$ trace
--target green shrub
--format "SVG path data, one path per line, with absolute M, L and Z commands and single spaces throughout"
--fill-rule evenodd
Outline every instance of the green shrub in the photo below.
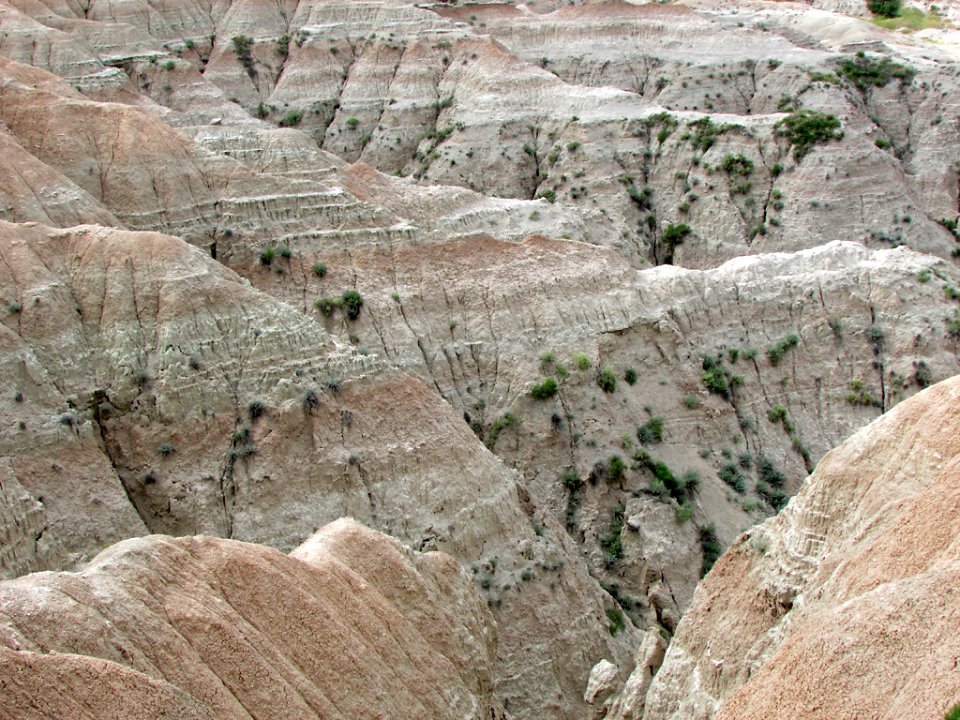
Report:
M 614 514 L 607 535 L 601 538 L 600 544 L 604 552 L 605 564 L 610 565 L 618 559 L 623 558 L 623 550 L 621 537 L 624 523 L 623 513 L 622 509 L 618 509 Z
M 786 353 L 799 345 L 800 339 L 796 334 L 789 334 L 767 349 L 766 354 L 768 358 L 773 366 L 778 366 L 783 359 Z
M 632 386 L 637 382 L 638 376 L 636 370 L 632 367 L 628 367 L 624 373 L 624 379 L 628 384 Z
M 488 434 L 487 445 L 491 450 L 494 447 L 501 432 L 508 427 L 519 424 L 519 419 L 511 413 L 507 412 L 492 423 Z
M 764 456 L 760 456 L 757 461 L 758 475 L 760 480 L 776 487 L 782 487 L 786 480 L 785 475 L 778 469 L 770 459 Z
M 172 443 L 168 442 L 164 442 L 159 445 L 156 450 L 158 454 L 164 457 L 168 457 L 174 453 L 175 449 Z
M 614 455 L 609 460 L 607 466 L 607 476 L 609 481 L 614 482 L 618 482 L 623 479 L 626 469 L 625 463 L 619 455 Z
M 701 547 L 703 555 L 703 561 L 701 573 L 701 577 L 705 576 L 713 566 L 722 553 L 722 549 L 713 524 L 709 524 L 700 528 L 699 534 Z
M 664 418 L 660 416 L 655 416 L 642 426 L 637 429 L 637 437 L 640 442 L 645 444 L 662 442 L 663 436 Z
M 672 261 L 673 252 L 677 245 L 683 244 L 684 239 L 691 233 L 691 229 L 686 223 L 672 224 L 667 225 L 662 234 L 661 241 L 666 248 L 666 262 Z
M 609 621 L 608 630 L 611 636 L 615 636 L 619 632 L 626 628 L 625 618 L 623 612 L 618 608 L 609 608 L 605 611 Z
M 573 353 L 572 360 L 575 368 L 580 371 L 586 371 L 593 365 L 589 357 L 586 353 Z
M 360 123 L 359 119 L 355 117 L 350 117 L 344 122 L 349 130 L 356 130 Z
M 872 87 L 884 87 L 894 79 L 898 79 L 907 84 L 911 83 L 917 72 L 910 67 L 893 61 L 886 57 L 875 59 L 858 54 L 855 58 L 842 60 L 838 66 L 836 71 L 839 76 L 846 78 L 862 91 L 865 91 Z
M 722 161 L 720 166 L 722 170 L 731 175 L 737 175 L 748 176 L 753 172 L 754 166 L 752 161 L 744 155 L 740 154 L 735 155 L 727 154 Z
M 252 54 L 253 38 L 241 34 L 233 37 L 231 40 L 233 51 L 251 79 L 256 75 L 255 62 Z
M 710 392 L 726 398 L 730 398 L 730 392 L 725 371 L 720 362 L 715 356 L 704 356 L 702 364 L 703 370 L 701 377 L 705 385 Z
M 313 265 L 313 273 L 316 277 L 320 278 L 324 278 L 328 271 L 326 264 L 318 262 Z
M 775 130 L 779 136 L 786 137 L 793 147 L 794 157 L 798 163 L 809 153 L 816 144 L 823 144 L 843 137 L 840 120 L 834 116 L 811 110 L 799 110 L 794 112 L 789 116 L 776 123 Z
M 688 522 L 692 518 L 693 510 L 693 504 L 686 502 L 680 502 L 675 509 L 675 514 L 677 522 L 681 524 Z
M 262 249 L 259 256 L 260 263 L 263 265 L 268 266 L 272 263 L 275 256 L 275 250 L 271 247 Z
M 288 112 L 278 123 L 280 127 L 293 127 L 299 124 L 302 120 L 304 113 L 304 111 L 300 109 L 296 109 Z
M 583 488 L 583 482 L 576 473 L 572 471 L 568 471 L 562 478 L 562 483 L 567 490 L 571 493 L 574 493 Z
M 867 4 L 869 11 L 875 15 L 887 18 L 892 18 L 896 17 L 900 14 L 901 4 L 901 0 L 868 0 Z
M 364 303 L 363 299 L 359 292 L 355 290 L 344 291 L 341 297 L 343 306 L 346 308 L 348 319 L 352 321 L 358 318 Z
M 601 368 L 597 376 L 597 385 L 606 393 L 613 393 L 616 391 L 617 381 L 616 376 L 612 369 L 606 366 Z
M 770 422 L 774 424 L 777 424 L 783 421 L 787 416 L 787 409 L 782 405 L 778 404 L 768 409 L 767 415 Z
M 683 404 L 688 408 L 694 408 L 700 405 L 700 399 L 695 395 L 690 395 L 684 396 L 683 400 Z
M 259 400 L 253 400 L 248 405 L 248 413 L 251 421 L 255 421 L 267 413 L 267 407 L 265 403 Z
M 960 720 L 960 703 L 956 703 L 946 713 L 944 716 L 944 720 Z
M 555 379 L 551 378 L 547 378 L 542 382 L 533 386 L 530 391 L 530 396 L 536 400 L 546 400 L 556 395 L 558 391 L 558 385 Z
M 737 466 L 732 463 L 725 463 L 718 472 L 718 477 L 726 484 L 734 489 L 738 493 L 743 494 L 746 489 L 746 482 L 744 477 L 740 472 Z
M 572 141 L 567 143 L 566 147 L 569 152 L 575 152 L 581 147 L 581 143 L 577 141 Z
M 340 307 L 342 301 L 338 298 L 334 298 L 326 296 L 322 296 L 314 301 L 314 307 L 318 310 L 325 316 L 329 317 L 334 313 L 336 309 Z

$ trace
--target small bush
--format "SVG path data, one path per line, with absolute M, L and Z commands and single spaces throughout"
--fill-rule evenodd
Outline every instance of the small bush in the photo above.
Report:
M 623 612 L 618 608 L 609 608 L 605 611 L 609 621 L 608 630 L 611 636 L 615 636 L 619 632 L 626 628 L 626 622 Z
M 313 275 L 319 278 L 324 278 L 328 271 L 326 264 L 318 262 L 313 265 Z
M 557 394 L 558 390 L 558 383 L 552 378 L 547 378 L 542 382 L 533 386 L 530 391 L 530 395 L 533 399 L 540 400 L 545 400 L 551 398 Z
M 342 303 L 346 309 L 348 319 L 352 321 L 358 318 L 364 303 L 363 299 L 359 292 L 355 290 L 344 291 L 341 297 Z
M 664 418 L 660 416 L 655 416 L 642 426 L 637 429 L 637 438 L 642 444 L 657 443 L 662 442 L 663 436 Z
M 703 555 L 703 563 L 701 573 L 701 577 L 705 576 L 713 566 L 722 553 L 722 549 L 713 524 L 709 524 L 700 528 L 700 542 Z
M 319 406 L 319 397 L 317 393 L 314 389 L 309 389 L 305 391 L 302 400 L 302 405 L 305 412 L 309 412 Z
M 328 317 L 332 316 L 336 309 L 340 307 L 342 301 L 338 298 L 334 298 L 326 296 L 322 296 L 314 301 L 314 307 L 321 312 L 324 316 Z
M 599 372 L 597 376 L 597 385 L 606 393 L 613 393 L 616 391 L 617 381 L 615 373 L 608 367 L 603 367 Z
M 492 423 L 488 434 L 487 445 L 491 450 L 495 445 L 501 432 L 505 429 L 514 425 L 518 425 L 520 421 L 512 413 L 507 412 Z
M 637 381 L 638 375 L 635 369 L 629 366 L 624 373 L 624 379 L 630 386 L 634 385 Z
M 900 14 L 901 4 L 901 0 L 868 0 L 867 5 L 871 13 L 886 18 L 892 18 L 896 17 Z
M 774 367 L 778 366 L 783 359 L 786 353 L 799 345 L 800 339 L 796 334 L 789 334 L 767 349 L 766 354 L 771 363 Z
M 691 409 L 696 407 L 700 405 L 700 399 L 695 395 L 690 395 L 684 396 L 683 401 L 684 406 Z
M 174 453 L 175 449 L 172 443 L 168 442 L 164 442 L 159 445 L 156 450 L 158 454 L 164 457 L 168 457 Z
M 566 148 L 571 153 L 575 152 L 581 147 L 581 143 L 577 141 L 572 141 L 567 143 Z
M 786 480 L 785 476 L 774 464 L 770 459 L 764 456 L 760 456 L 757 461 L 758 475 L 759 479 L 764 482 L 779 488 L 783 486 Z
M 267 407 L 265 403 L 259 400 L 253 400 L 248 405 L 248 413 L 251 421 L 255 421 L 265 415 L 267 411 Z
M 573 364 L 578 371 L 585 371 L 591 368 L 592 363 L 589 357 L 586 353 L 575 353 L 572 357 Z
M 676 521 L 681 524 L 688 522 L 692 518 L 693 510 L 692 504 L 686 502 L 682 502 L 677 505 L 675 509 Z
M 711 393 L 717 394 L 725 398 L 729 398 L 730 391 L 725 371 L 717 358 L 713 356 L 704 356 L 702 364 L 703 372 L 701 376 L 702 380 L 707 388 Z
M 732 463 L 725 463 L 718 472 L 718 477 L 726 484 L 732 488 L 738 493 L 743 494 L 746 489 L 746 481 L 736 465 Z
M 960 720 L 960 703 L 956 703 L 946 713 L 944 716 L 944 720 Z
M 727 154 L 722 161 L 720 166 L 722 170 L 731 175 L 737 175 L 748 176 L 753 172 L 754 166 L 752 161 L 744 155 L 740 154 L 735 155 Z
M 349 130 L 356 130 L 360 123 L 359 119 L 355 117 L 350 117 L 344 122 Z
M 626 469 L 626 465 L 620 456 L 614 454 L 610 459 L 607 465 L 607 476 L 609 481 L 614 482 L 618 482 L 623 479 Z
M 786 137 L 793 147 L 794 157 L 798 163 L 818 144 L 823 144 L 843 137 L 840 120 L 834 116 L 811 110 L 799 110 L 794 112 L 788 117 L 776 123 L 775 128 L 778 135 Z
M 304 111 L 301 109 L 296 109 L 288 112 L 278 123 L 280 127 L 294 127 L 300 124 L 304 115 Z
M 859 55 L 855 58 L 842 60 L 837 68 L 837 74 L 848 79 L 861 91 L 865 91 L 872 87 L 884 87 L 894 79 L 898 79 L 907 84 L 911 83 L 917 72 L 912 68 L 895 62 L 886 57 L 878 60 Z
M 259 258 L 261 264 L 267 266 L 271 265 L 274 259 L 275 255 L 275 251 L 273 247 L 263 248 L 260 253 Z

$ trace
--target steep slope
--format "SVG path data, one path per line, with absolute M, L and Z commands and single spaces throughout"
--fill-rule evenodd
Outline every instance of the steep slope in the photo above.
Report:
M 264 547 L 206 537 L 152 537 L 130 540 L 103 551 L 82 573 L 43 573 L 0 584 L 0 662 L 5 680 L 0 709 L 3 717 L 248 718 L 353 718 L 365 716 L 493 719 L 504 715 L 492 696 L 496 640 L 493 620 L 466 575 L 450 557 L 439 553 L 416 554 L 388 538 L 351 521 L 342 520 L 323 528 L 288 557 Z
M 501 626 L 501 656 L 496 668 L 499 697 L 517 707 L 546 705 L 561 713 L 575 707 L 590 666 L 604 653 L 628 658 L 632 627 L 614 639 L 607 631 L 605 610 L 613 605 L 577 559 L 576 546 L 450 407 L 420 381 L 330 336 L 318 321 L 258 291 L 198 249 L 174 237 L 89 226 L 60 231 L 37 225 L 1 224 L 2 286 L 16 291 L 2 316 L 4 345 L 0 372 L 9 391 L 2 401 L 3 574 L 69 566 L 117 539 L 152 532 L 179 534 L 209 533 L 289 549 L 337 516 L 352 515 L 421 549 L 445 549 L 473 571 Z M 543 656 L 555 659 L 548 667 L 535 660 Z
M 697 590 L 650 691 L 643 718 L 764 718 L 776 715 L 812 718 L 859 718 L 940 717 L 960 696 L 955 639 L 960 631 L 960 607 L 956 590 L 960 576 L 960 528 L 951 520 L 960 509 L 960 415 L 960 378 L 952 378 L 897 406 L 826 456 L 799 494 L 779 516 L 745 533 L 725 554 Z M 640 708 L 632 706 L 616 717 L 636 717 Z

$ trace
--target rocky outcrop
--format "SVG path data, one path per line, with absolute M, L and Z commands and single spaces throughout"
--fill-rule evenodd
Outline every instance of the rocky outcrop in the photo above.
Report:
M 289 556 L 265 547 L 207 537 L 150 536 L 123 542 L 104 551 L 81 573 L 40 573 L 0 584 L 0 662 L 5 680 L 0 715 L 22 718 L 71 717 L 180 718 L 354 718 L 370 714 L 386 718 L 423 717 L 489 719 L 504 716 L 492 694 L 496 644 L 493 619 L 469 578 L 452 558 L 440 553 L 415 554 L 395 541 L 346 519 L 322 528 Z
M 902 717 L 941 717 L 960 694 L 954 643 L 960 624 L 955 590 L 960 574 L 957 556 L 960 540 L 956 524 L 944 520 L 960 510 L 958 414 L 960 379 L 950 379 L 897 406 L 827 455 L 784 512 L 740 537 L 698 588 L 648 695 L 643 718 L 759 718 L 790 714 L 809 718 Z M 636 704 L 631 711 L 637 717 L 642 706 Z

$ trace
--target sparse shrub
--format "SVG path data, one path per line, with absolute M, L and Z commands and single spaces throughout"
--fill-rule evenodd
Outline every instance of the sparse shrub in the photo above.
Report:
M 273 247 L 268 247 L 261 250 L 259 258 L 261 264 L 267 266 L 271 265 L 274 259 L 275 255 L 275 251 Z
M 355 117 L 350 117 L 344 122 L 349 130 L 356 130 L 360 123 L 359 119 Z
M 628 384 L 632 386 L 637 382 L 638 376 L 636 370 L 632 367 L 628 367 L 624 373 L 624 379 Z
M 683 400 L 683 404 L 688 408 L 694 408 L 699 406 L 700 402 L 699 398 L 695 395 L 691 395 L 684 396 Z
M 680 502 L 675 509 L 675 514 L 677 522 L 681 524 L 688 522 L 692 518 L 693 510 L 692 504 L 687 502 Z
M 157 447 L 156 452 L 160 455 L 164 457 L 168 457 L 174 453 L 175 449 L 172 443 L 168 442 L 164 442 Z
M 9 314 L 19 314 L 22 310 L 22 304 L 17 301 L 12 301 L 8 303 L 7 307 Z
M 606 366 L 601 368 L 597 376 L 597 385 L 606 393 L 613 393 L 616 391 L 617 381 L 616 376 L 612 369 Z
M 248 76 L 252 79 L 256 76 L 255 62 L 252 54 L 253 38 L 241 34 L 233 37 L 231 41 L 234 52 L 241 64 L 245 69 Z
M 593 365 L 589 357 L 586 353 L 573 353 L 572 360 L 575 368 L 580 371 L 586 371 Z
M 163 64 L 163 68 L 167 71 L 173 71 L 176 67 L 176 63 L 174 60 L 170 59 Z
M 571 153 L 575 152 L 581 147 L 581 143 L 577 141 L 572 141 L 567 143 L 566 148 Z
M 533 386 L 530 391 L 530 395 L 533 399 L 540 400 L 546 400 L 556 395 L 558 391 L 558 383 L 552 378 L 547 378 L 542 382 Z
M 328 271 L 326 264 L 318 262 L 313 265 L 313 275 L 319 278 L 324 278 Z

